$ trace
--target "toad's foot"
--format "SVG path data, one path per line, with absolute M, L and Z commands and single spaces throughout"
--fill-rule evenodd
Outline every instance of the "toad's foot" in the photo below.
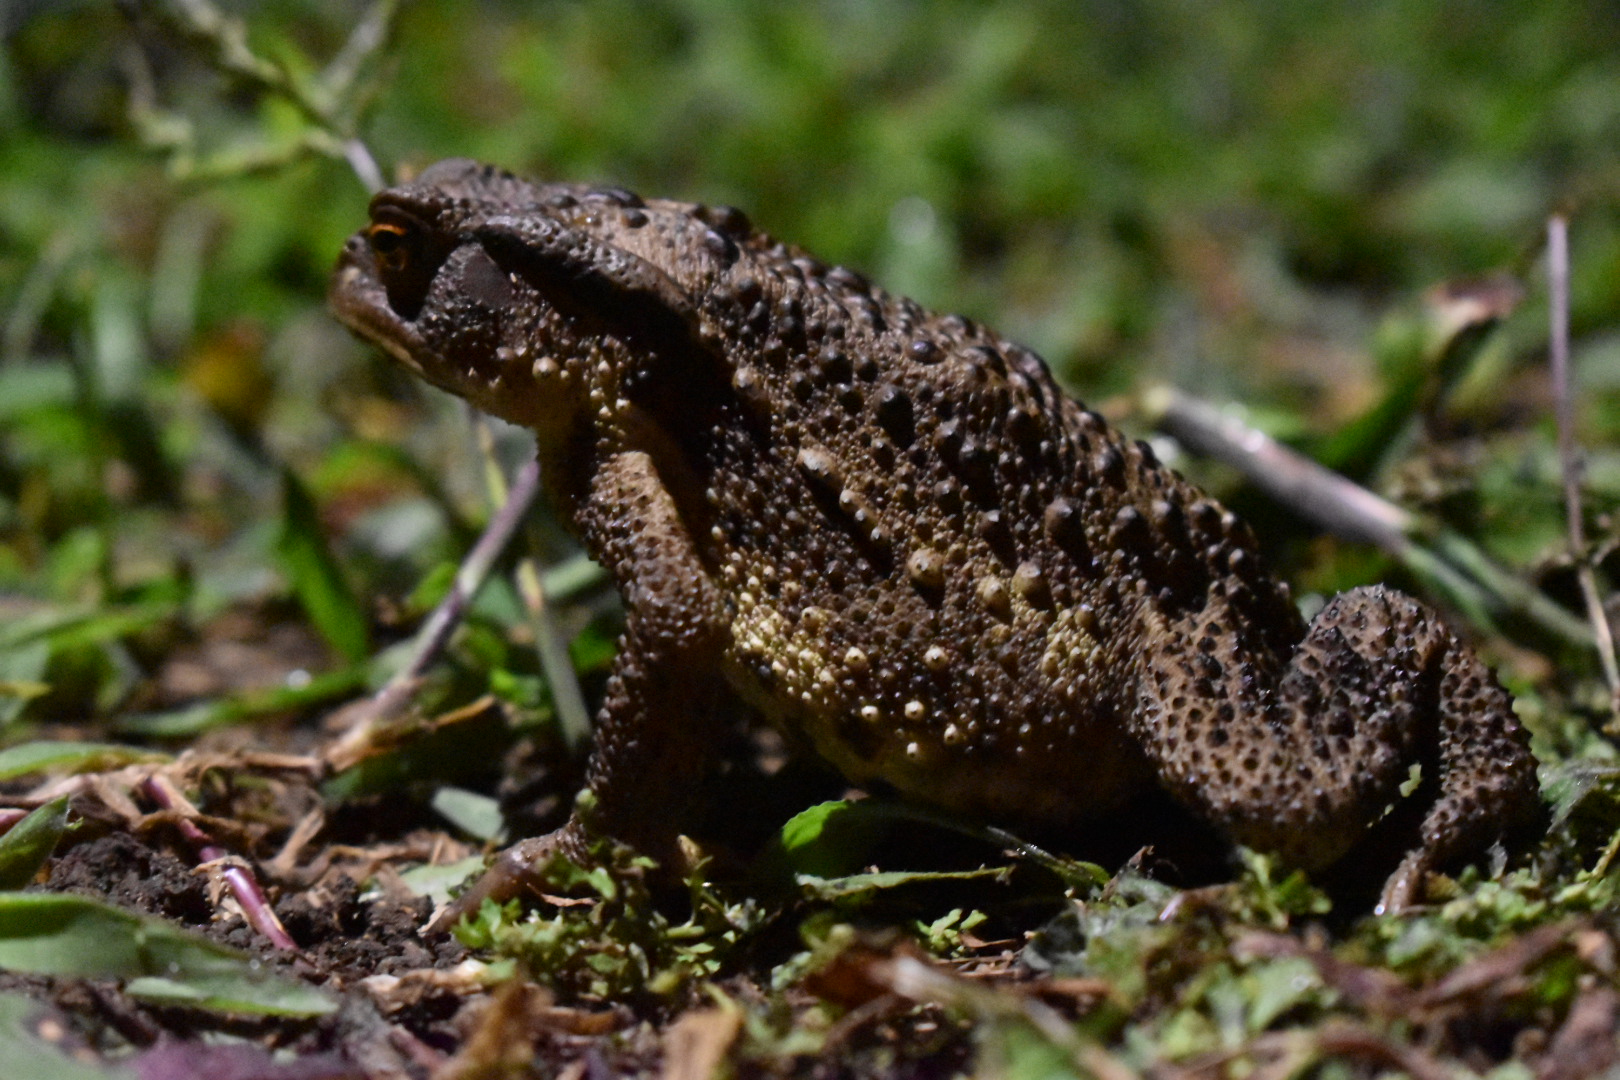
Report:
M 576 862 L 584 857 L 583 846 L 574 827 L 565 826 L 546 835 L 521 841 L 500 852 L 493 863 L 479 876 L 467 890 L 438 909 L 422 931 L 422 936 L 431 937 L 448 932 L 463 919 L 476 916 L 486 899 L 498 904 L 523 896 L 539 894 L 541 885 L 539 873 L 558 851 Z

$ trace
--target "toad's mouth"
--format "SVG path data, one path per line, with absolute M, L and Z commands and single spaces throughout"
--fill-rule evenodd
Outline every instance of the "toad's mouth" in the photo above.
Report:
M 406 367 L 425 378 L 430 376 L 420 358 L 432 352 L 412 321 L 401 317 L 390 304 L 387 291 L 378 274 L 378 269 L 365 231 L 350 236 L 341 254 L 328 290 L 329 305 L 340 320 L 359 336 L 378 345 Z

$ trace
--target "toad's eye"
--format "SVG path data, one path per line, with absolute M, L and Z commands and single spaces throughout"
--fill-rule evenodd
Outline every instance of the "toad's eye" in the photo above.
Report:
M 373 219 L 365 234 L 376 268 L 377 276 L 386 289 L 390 304 L 401 317 L 412 319 L 417 317 L 441 265 L 454 244 L 411 214 L 395 206 L 382 206 L 373 209 Z
M 420 239 L 417 230 L 403 223 L 392 221 L 384 221 L 373 224 L 367 234 L 369 245 L 380 266 L 395 272 L 405 269 L 410 262 L 413 254 L 420 246 Z

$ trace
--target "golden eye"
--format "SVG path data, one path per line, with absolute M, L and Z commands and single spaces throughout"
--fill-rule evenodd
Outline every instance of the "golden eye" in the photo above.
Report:
M 454 247 L 454 237 L 443 234 L 405 210 L 393 205 L 373 206 L 372 222 L 365 232 L 366 241 L 372 254 L 376 276 L 386 290 L 390 305 L 402 318 L 413 319 L 417 317 L 442 264 Z
M 414 231 L 397 222 L 381 222 L 372 225 L 367 234 L 369 245 L 380 266 L 393 271 L 403 270 L 409 262 L 411 252 L 415 245 Z

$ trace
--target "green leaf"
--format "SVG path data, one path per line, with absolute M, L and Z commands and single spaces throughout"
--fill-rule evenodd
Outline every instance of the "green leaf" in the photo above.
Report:
M 334 650 L 351 663 L 358 663 L 368 652 L 369 627 L 365 613 L 344 579 L 339 566 L 327 545 L 312 498 L 298 479 L 288 470 L 283 473 L 283 517 L 277 543 L 277 554 L 298 598 L 314 624 Z
M 607 572 L 584 553 L 578 553 L 549 568 L 543 576 L 543 590 L 550 601 L 560 603 L 574 598 L 607 581 Z
M 38 741 L 18 745 L 0 752 L 0 781 L 47 770 L 59 770 L 69 772 L 89 772 L 100 771 L 133 763 L 168 760 L 169 755 L 133 747 L 103 743 L 64 741 Z
M 1281 1015 L 1294 1007 L 1314 1000 L 1322 994 L 1322 980 L 1311 960 L 1301 957 L 1287 957 L 1271 963 L 1258 966 L 1245 974 L 1245 986 L 1248 1035 L 1257 1035 L 1267 1029 Z
M 1606 827 L 1613 829 L 1620 824 L 1620 767 L 1610 762 L 1583 759 L 1559 763 L 1546 768 L 1542 784 L 1543 796 L 1552 806 L 1552 828 L 1556 829 L 1583 812 L 1600 817 Z
M 867 854 L 898 821 L 914 821 L 910 809 L 880 800 L 830 801 L 814 805 L 797 814 L 782 826 L 777 841 L 766 857 L 777 867 L 785 867 L 790 874 L 829 878 L 849 873 L 864 864 Z
M 962 871 L 892 871 L 850 875 L 834 878 L 822 878 L 805 874 L 799 875 L 797 880 L 806 897 L 823 900 L 836 900 L 863 896 L 877 891 L 930 882 L 971 880 L 1004 876 L 1011 869 L 1002 865 Z
M 966 836 L 993 849 L 1005 849 L 1045 869 L 1073 888 L 1089 891 L 1105 885 L 1111 875 L 1097 865 L 1055 856 L 1001 829 L 982 827 L 927 809 L 881 799 L 828 802 L 807 808 L 784 824 L 774 844 L 760 857 L 759 871 L 766 879 L 779 878 L 784 874 L 830 879 L 849 874 L 865 863 L 869 852 L 898 824 L 943 829 Z
M 392 745 L 381 745 L 357 763 L 321 783 L 324 797 L 339 802 L 379 792 L 388 791 L 415 780 L 443 781 L 481 775 L 508 748 L 513 736 L 502 709 L 492 701 L 457 709 L 425 723 L 390 730 L 388 738 Z
M 405 606 L 408 611 L 424 614 L 433 610 L 450 592 L 455 582 L 459 567 L 455 562 L 445 561 L 437 564 L 424 574 L 406 600 Z
M 63 699 L 51 701 L 53 708 L 68 702 L 106 706 L 125 695 L 132 677 L 124 643 L 128 637 L 156 625 L 173 614 L 178 604 L 176 593 L 155 589 L 138 602 L 95 608 L 76 605 L 33 608 L 0 622 L 0 727 L 19 718 L 33 699 L 49 691 Z M 52 558 L 73 562 L 68 550 L 85 543 L 89 558 L 81 570 L 92 578 L 100 571 L 105 539 L 93 530 L 86 530 L 52 547 Z
M 237 1014 L 309 1017 L 326 1015 L 336 1010 L 337 1003 L 317 988 L 295 981 L 264 976 L 256 968 L 245 966 L 241 970 L 216 974 L 198 973 L 186 978 L 147 976 L 136 978 L 126 984 L 125 991 L 132 997 L 160 1004 L 182 1004 L 211 1011 Z M 256 963 L 244 958 L 244 965 Z
M 493 840 L 498 838 L 505 825 L 498 801 L 465 789 L 446 785 L 437 790 L 432 799 L 432 808 L 465 833 L 482 840 Z
M 982 829 L 979 834 L 988 842 L 995 842 L 1053 874 L 1068 887 L 1085 894 L 1105 887 L 1114 876 L 1098 864 L 1052 853 L 1001 828 L 992 826 Z
M 47 642 L 52 650 L 108 644 L 149 628 L 172 615 L 180 605 L 178 594 L 159 592 L 138 603 L 97 608 L 88 606 L 50 606 L 6 621 L 0 628 L 0 650 L 18 649 L 40 641 Z
M 115 726 L 120 733 L 160 739 L 190 738 L 219 727 L 251 721 L 264 716 L 288 713 L 346 697 L 366 685 L 367 669 L 357 665 L 315 675 L 300 685 L 278 686 L 246 691 L 229 697 L 211 699 L 161 712 L 127 715 L 118 719 Z
M 50 687 L 45 678 L 51 652 L 48 641 L 37 640 L 0 650 L 0 727 L 10 724 L 19 716 L 30 701 L 49 692 Z
M 20 889 L 29 884 L 51 854 L 67 827 L 68 796 L 61 796 L 38 807 L 0 837 L 0 890 Z
M 1023 1019 L 1007 1016 L 993 1015 L 983 1019 L 976 1034 L 980 1046 L 982 1075 L 1001 1076 L 1011 1080 L 1075 1080 L 1084 1075 L 1077 1068 L 1072 1051 L 1053 1041 L 1048 1035 Z
M 401 880 L 410 890 L 413 896 L 428 896 L 436 905 L 449 901 L 452 892 L 485 869 L 487 861 L 483 855 L 475 855 L 449 864 L 439 865 L 423 865 L 404 872 L 400 876 Z
M 964 912 L 962 908 L 955 908 L 931 922 L 918 922 L 915 927 L 931 953 L 941 955 L 963 948 L 962 934 L 972 930 L 986 921 L 989 915 L 981 911 Z
M 195 1007 L 222 1012 L 291 1016 L 321 1016 L 336 1010 L 335 1001 L 315 988 L 266 973 L 249 955 L 217 944 L 158 919 L 137 915 L 81 896 L 9 892 L 0 894 L 0 969 L 37 974 L 133 980 L 127 988 L 131 994 L 161 1001 L 182 1001 Z
M 77 389 L 72 365 L 64 358 L 9 366 L 0 371 L 0 422 L 13 423 L 30 413 L 41 411 L 49 407 L 71 410 L 75 404 Z

